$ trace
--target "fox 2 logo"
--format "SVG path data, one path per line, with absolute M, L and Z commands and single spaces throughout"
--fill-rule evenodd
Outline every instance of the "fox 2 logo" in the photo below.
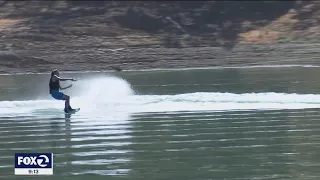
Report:
M 52 157 L 52 153 L 16 153 L 15 156 L 15 168 L 52 168 L 53 161 Z

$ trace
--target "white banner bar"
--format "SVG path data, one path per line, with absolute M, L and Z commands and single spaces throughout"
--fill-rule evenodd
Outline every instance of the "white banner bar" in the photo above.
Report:
M 29 168 L 31 169 L 27 168 L 15 168 L 14 174 L 17 175 L 53 175 L 53 168 L 41 168 L 35 169 Z

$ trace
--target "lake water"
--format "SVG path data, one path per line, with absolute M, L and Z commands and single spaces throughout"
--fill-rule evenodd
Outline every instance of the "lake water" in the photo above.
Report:
M 71 105 L 82 109 L 77 113 L 67 117 L 63 112 L 64 102 L 52 99 L 48 94 L 48 75 L 0 75 L 0 179 L 75 179 L 79 180 L 114 179 L 164 179 L 185 180 L 218 179 L 231 180 L 264 179 L 294 179 L 299 180 L 320 179 L 320 121 L 320 89 L 319 68 L 311 67 L 270 67 L 268 68 L 244 68 L 166 71 L 121 72 L 117 73 L 61 73 L 61 77 L 79 77 L 79 81 L 73 83 L 73 87 L 64 92 L 72 96 Z M 54 152 L 54 175 L 43 177 L 14 176 L 14 152 Z M 67 85 L 71 82 L 63 82 L 62 87 Z

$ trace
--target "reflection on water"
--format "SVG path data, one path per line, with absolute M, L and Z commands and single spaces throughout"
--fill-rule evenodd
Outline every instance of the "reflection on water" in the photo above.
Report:
M 253 111 L 207 112 L 136 114 L 125 120 L 119 120 L 116 124 L 114 118 L 109 125 L 108 120 L 94 119 L 90 120 L 82 114 L 77 118 L 45 118 L 33 117 L 13 119 L 2 119 L 0 124 L 1 130 L 0 147 L 1 155 L 1 163 L 0 172 L 4 175 L 11 176 L 13 172 L 13 152 L 54 152 L 55 177 L 72 175 L 81 175 L 88 174 L 122 176 L 131 179 L 140 179 L 146 177 L 153 179 L 165 179 L 169 178 L 180 179 L 209 179 L 213 177 L 217 179 L 250 179 L 255 178 L 266 179 L 270 178 L 289 179 L 312 179 L 312 177 L 319 176 L 318 169 L 320 165 L 317 160 L 319 151 L 320 125 L 318 120 L 320 116 L 318 109 L 303 110 Z
M 316 151 L 309 150 L 317 150 L 320 143 L 316 140 L 320 135 L 320 125 L 316 120 L 320 115 L 317 110 L 291 111 L 288 110 L 284 111 L 267 111 L 227 112 L 211 112 L 196 113 L 183 117 L 179 114 L 170 114 L 143 115 L 135 116 L 134 120 L 133 141 L 131 148 L 136 153 L 133 153 L 134 159 L 130 162 L 133 169 L 130 173 L 130 177 L 135 177 L 136 180 L 147 176 L 151 179 L 164 179 L 168 178 L 181 179 L 187 178 L 192 179 L 223 179 L 261 179 L 278 178 L 299 179 L 299 176 L 309 178 L 315 175 L 319 175 L 318 170 L 317 155 Z M 302 122 L 300 118 L 307 114 L 314 118 L 305 118 Z M 303 175 L 298 173 L 300 168 L 304 168 Z M 301 164 L 304 160 L 308 164 Z M 298 157 L 301 161 L 297 162 Z M 302 123 L 303 121 L 303 125 L 296 125 Z

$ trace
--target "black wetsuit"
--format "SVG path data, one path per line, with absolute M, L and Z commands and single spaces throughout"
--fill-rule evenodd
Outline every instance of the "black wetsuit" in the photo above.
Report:
M 60 83 L 59 80 L 57 80 L 54 82 L 53 83 L 52 78 L 51 76 L 49 83 L 49 89 L 50 95 L 53 90 L 58 91 L 59 91 L 60 87 Z

